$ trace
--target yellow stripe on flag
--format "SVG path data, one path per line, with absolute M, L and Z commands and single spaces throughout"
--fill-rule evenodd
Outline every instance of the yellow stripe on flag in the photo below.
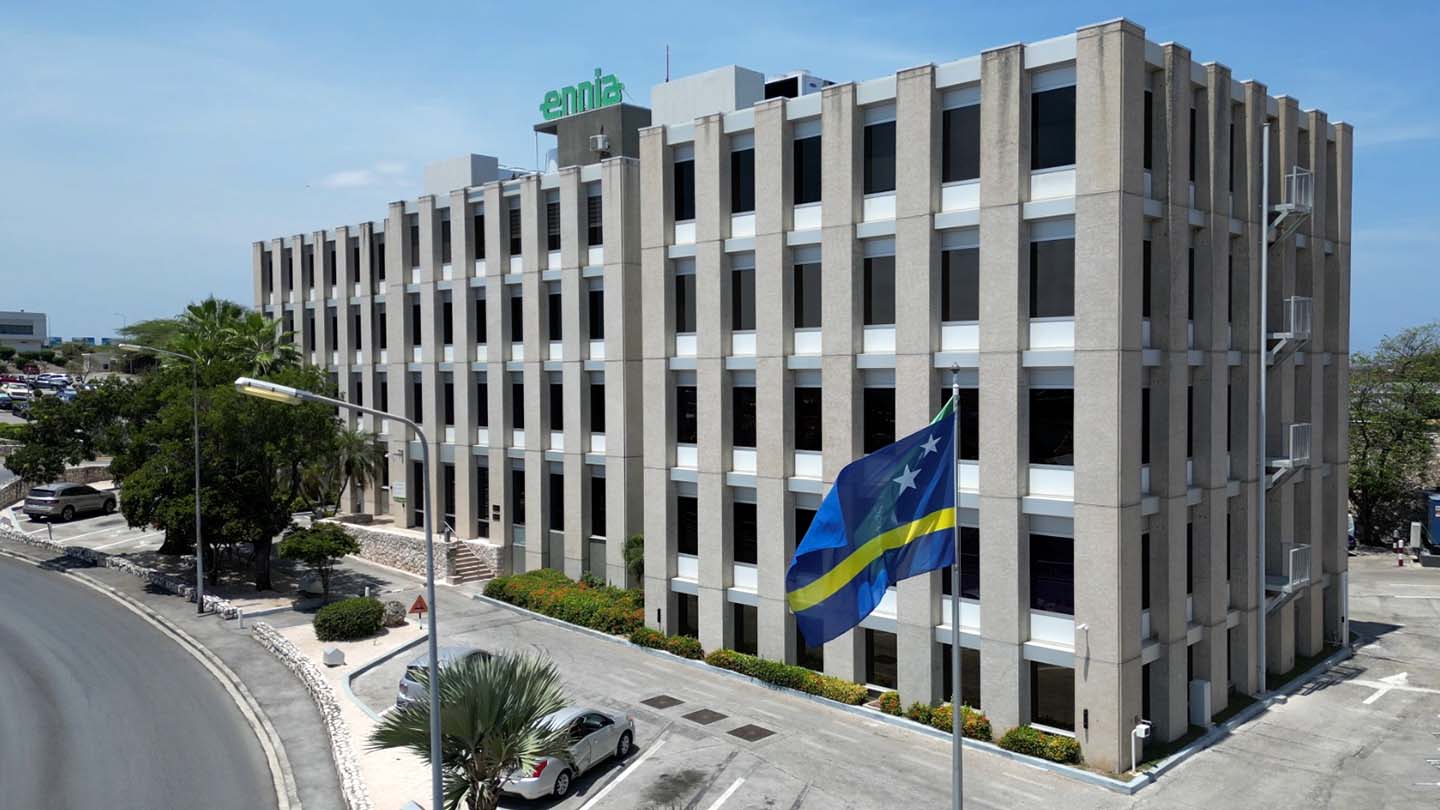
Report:
M 955 524 L 954 508 L 944 508 L 876 536 L 854 551 L 831 570 L 809 583 L 787 594 L 787 599 L 792 611 L 797 613 L 815 606 L 836 593 L 887 551 L 900 548 L 921 537 L 935 532 L 953 528 Z

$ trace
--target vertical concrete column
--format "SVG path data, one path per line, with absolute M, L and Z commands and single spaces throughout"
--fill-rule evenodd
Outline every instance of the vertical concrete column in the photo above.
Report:
M 261 241 L 252 242 L 252 299 L 257 310 L 264 310 L 268 305 L 264 276 L 264 258 L 266 251 L 265 243 Z
M 1007 729 L 1028 719 L 1028 670 L 1022 646 L 1029 637 L 1028 528 L 1020 507 L 1028 485 L 1027 384 L 1021 357 L 1028 341 L 1028 254 L 1022 208 L 1028 194 L 1030 155 L 1030 82 L 1023 63 L 1023 46 L 1013 45 L 981 53 L 980 313 L 979 404 L 979 512 L 982 627 L 980 657 L 981 702 L 995 729 Z
M 292 332 L 291 341 L 298 349 L 301 357 L 308 360 L 310 348 L 307 344 L 304 326 L 306 306 L 309 301 L 310 287 L 307 283 L 304 269 L 307 246 L 304 234 L 296 234 L 289 238 L 288 243 L 293 269 L 291 274 L 292 286 L 288 297 L 291 316 L 290 332 Z
M 550 553 L 549 499 L 552 495 L 549 485 L 549 466 L 545 455 L 549 425 L 548 379 L 542 365 L 546 353 L 545 316 L 547 310 L 541 277 L 545 258 L 545 205 L 538 175 L 520 178 L 522 280 L 521 284 L 524 354 L 522 376 L 526 402 L 514 404 L 525 409 L 526 563 L 529 569 L 545 567 L 563 568 L 562 560 L 554 559 Z
M 760 654 L 767 659 L 794 662 L 796 646 L 794 621 L 786 606 L 784 575 L 796 543 L 792 498 L 786 487 L 793 439 L 793 404 L 786 366 L 793 316 L 793 304 L 789 288 L 789 254 L 784 238 L 792 218 L 792 139 L 785 98 L 764 101 L 755 107 L 755 166 L 764 168 L 756 172 L 755 300 L 756 304 L 756 508 L 759 531 L 757 557 L 759 602 L 756 612 Z
M 584 327 L 584 283 L 581 276 L 582 256 L 587 253 L 583 245 L 582 210 L 584 200 L 579 167 L 566 167 L 559 171 L 558 201 L 560 206 L 561 256 L 560 269 L 562 357 L 561 382 L 563 387 L 564 461 L 565 488 L 564 569 L 569 576 L 577 578 L 588 569 L 589 531 L 590 472 L 585 462 L 585 453 L 588 449 L 588 432 L 584 423 L 588 398 L 588 380 L 583 361 L 588 342 Z
M 454 454 L 456 499 L 455 528 L 458 537 L 469 539 L 476 538 L 477 520 L 488 520 L 488 505 L 478 504 L 477 466 L 473 454 L 479 410 L 487 405 L 475 401 L 475 382 L 477 371 L 473 365 L 477 340 L 472 310 L 470 282 L 474 274 L 474 233 L 467 190 L 459 189 L 451 192 L 449 208 L 450 214 L 452 274 L 454 280 L 451 287 L 455 431 Z
M 312 236 L 314 263 L 314 343 L 310 350 L 314 353 L 314 363 L 319 367 L 334 370 L 330 354 L 335 348 L 334 336 L 330 334 L 330 329 L 328 313 L 329 303 L 333 298 L 332 288 L 328 279 L 327 267 L 330 239 L 329 234 L 322 230 L 314 232 Z
M 907 146 L 897 151 L 896 216 L 896 436 L 905 436 L 930 422 L 934 383 L 932 352 L 938 345 L 940 285 L 938 274 L 938 237 L 933 228 L 933 211 L 938 209 L 940 182 L 940 114 L 932 64 L 897 72 L 896 110 L 897 142 Z M 942 699 L 942 661 L 933 631 L 940 618 L 940 573 L 909 578 L 897 584 L 897 615 L 898 687 L 904 701 Z M 940 376 L 949 381 L 948 371 Z
M 827 483 L 832 483 L 839 470 L 860 454 L 860 380 L 852 356 L 860 350 L 860 254 L 853 228 L 862 211 L 862 117 L 856 105 L 854 83 L 825 87 L 821 92 L 822 166 L 822 265 L 821 322 L 822 350 L 821 385 L 825 394 L 822 418 L 822 470 Z M 824 645 L 825 673 L 856 681 L 864 681 L 862 630 L 849 631 Z
M 1327 634 L 1341 638 L 1348 627 L 1346 623 L 1348 599 L 1343 590 L 1348 582 L 1348 557 L 1344 545 L 1347 532 L 1348 440 L 1349 403 L 1348 399 L 1350 283 L 1351 198 L 1353 170 L 1353 129 L 1348 123 L 1336 122 L 1334 143 L 1330 148 L 1333 169 L 1329 179 L 1333 194 L 1327 225 L 1327 236 L 1333 240 L 1334 253 L 1327 262 L 1326 279 L 1328 306 L 1324 323 L 1325 343 L 1331 353 L 1331 366 L 1326 382 L 1326 456 L 1333 460 L 1324 501 L 1330 514 L 1326 532 L 1335 538 L 1335 550 L 1326 554 L 1324 564 L 1332 584 L 1326 599 L 1324 620 Z
M 284 239 L 277 238 L 268 242 L 268 249 L 270 253 L 273 278 L 269 303 L 273 310 L 273 317 L 283 322 L 282 318 L 283 310 L 289 302 L 289 290 L 285 284 Z
M 433 195 L 419 197 L 417 204 L 417 220 L 419 231 L 419 243 L 409 248 L 419 252 L 420 279 L 417 293 L 420 306 L 420 373 L 423 396 L 421 406 L 422 424 L 431 442 L 429 478 L 425 485 L 428 503 L 424 505 L 427 516 L 433 514 L 436 537 L 443 533 L 444 507 L 444 466 L 442 449 L 446 435 L 443 406 L 443 382 L 438 363 L 443 359 L 440 302 L 436 283 L 439 278 L 439 239 L 440 217 Z M 404 359 L 413 363 L 413 353 Z
M 647 625 L 667 632 L 676 628 L 670 582 L 676 573 L 676 521 L 670 474 L 673 455 L 675 417 L 673 388 L 668 365 L 673 348 L 674 302 L 671 293 L 668 246 L 673 240 L 673 168 L 665 127 L 652 127 L 640 130 L 639 196 L 641 213 L 639 230 L 640 254 L 639 295 L 641 303 L 640 352 L 642 368 L 641 401 L 647 414 L 641 426 L 642 435 L 645 553 L 644 587 Z
M 1144 31 L 1126 20 L 1079 29 L 1077 35 L 1075 317 L 1074 385 L 1076 414 L 1113 414 L 1118 425 L 1140 424 L 1143 207 L 1143 173 L 1137 156 L 1143 134 L 1143 94 L 1146 77 Z M 1074 552 L 1076 569 L 1074 621 L 1089 628 L 1075 637 L 1076 728 L 1088 761 L 1116 771 L 1128 751 L 1129 732 L 1140 715 L 1141 694 L 1140 627 L 1140 435 L 1131 429 L 1075 431 Z
M 407 324 L 408 310 L 405 288 L 409 272 L 405 260 L 405 215 L 403 202 L 391 202 L 383 224 L 386 279 L 378 284 L 383 288 L 386 306 L 384 328 L 386 336 L 385 364 L 390 411 L 414 420 L 422 416 L 414 411 L 409 390 L 410 383 L 407 366 L 411 353 Z M 411 430 L 391 419 L 388 432 L 390 449 L 392 493 L 394 482 L 404 482 L 406 486 L 405 504 L 391 503 L 391 513 L 401 525 L 409 526 L 413 524 L 414 486 L 410 480 L 408 464 Z
M 605 233 L 604 266 L 606 337 L 605 379 L 606 421 L 607 577 L 612 584 L 639 586 L 625 571 L 624 547 L 629 535 L 644 532 L 642 437 L 645 411 L 642 388 L 641 301 L 640 174 L 638 161 L 616 157 L 602 163 L 602 207 Z

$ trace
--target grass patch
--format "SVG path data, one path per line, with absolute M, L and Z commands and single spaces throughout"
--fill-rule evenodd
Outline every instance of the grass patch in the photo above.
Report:
M 1254 704 L 1257 700 L 1252 695 L 1235 692 L 1229 695 L 1226 709 L 1214 716 L 1213 721 L 1216 725 L 1222 724 L 1227 721 L 1246 708 Z

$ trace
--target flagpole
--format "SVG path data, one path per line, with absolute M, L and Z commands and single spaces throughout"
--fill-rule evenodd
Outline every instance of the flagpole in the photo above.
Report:
M 961 568 L 960 493 L 960 412 L 958 363 L 951 366 L 952 376 L 952 454 L 954 497 L 954 517 L 953 524 L 954 560 L 951 575 L 952 750 L 952 805 L 955 810 L 963 810 L 963 726 L 964 718 L 961 701 L 962 683 L 960 615 Z

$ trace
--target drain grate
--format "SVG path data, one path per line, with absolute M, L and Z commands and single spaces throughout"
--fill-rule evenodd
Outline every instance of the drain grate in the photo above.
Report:
M 684 715 L 684 718 L 701 725 L 707 725 L 726 718 L 727 715 L 707 709 L 701 709 Z
M 684 701 L 672 696 L 662 694 L 642 701 L 640 703 L 659 709 L 667 709 L 684 703 Z
M 765 738 L 774 734 L 774 731 L 752 724 L 747 724 L 729 731 L 728 733 L 741 739 L 750 742 L 754 742 Z

